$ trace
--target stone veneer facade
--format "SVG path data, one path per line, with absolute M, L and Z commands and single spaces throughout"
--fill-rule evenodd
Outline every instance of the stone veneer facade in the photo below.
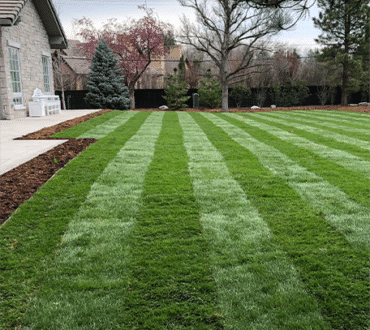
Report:
M 47 33 L 34 5 L 32 0 L 29 0 L 20 13 L 21 21 L 17 26 L 7 27 L 0 27 L 0 119 L 14 119 L 28 116 L 28 105 L 32 97 L 34 91 L 37 87 L 44 93 L 44 87 L 42 57 L 43 55 L 48 57 L 50 80 L 51 94 L 54 94 L 54 83 L 51 59 L 51 50 Z M 23 106 L 13 106 L 13 101 L 10 72 L 9 51 L 9 45 L 19 47 L 19 57 L 23 102 Z

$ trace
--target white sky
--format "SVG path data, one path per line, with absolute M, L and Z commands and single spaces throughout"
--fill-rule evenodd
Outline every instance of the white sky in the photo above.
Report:
M 128 18 L 139 19 L 146 15 L 145 11 L 137 7 L 145 4 L 145 0 L 52 0 L 56 8 L 64 30 L 68 38 L 72 39 L 74 35 L 72 25 L 73 19 L 79 19 L 83 17 L 90 18 L 98 28 L 110 18 L 116 18 L 120 21 L 124 21 Z M 309 10 L 310 16 L 300 20 L 293 29 L 287 32 L 285 31 L 274 37 L 273 40 L 281 42 L 297 48 L 298 52 L 303 55 L 310 49 L 321 47 L 313 40 L 322 32 L 313 26 L 312 17 L 318 17 L 319 10 L 316 4 Z M 153 14 L 163 22 L 170 23 L 178 30 L 181 25 L 180 18 L 184 14 L 191 21 L 195 21 L 195 13 L 193 9 L 181 6 L 177 0 L 146 0 L 147 7 L 153 9 Z

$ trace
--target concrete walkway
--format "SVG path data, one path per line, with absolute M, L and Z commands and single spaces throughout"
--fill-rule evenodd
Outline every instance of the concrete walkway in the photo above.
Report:
M 89 109 L 87 110 L 65 110 L 58 114 L 41 117 L 29 117 L 12 120 L 0 120 L 0 175 L 1 175 L 18 166 L 55 147 L 67 141 L 68 140 L 12 140 L 14 139 L 39 130 L 43 128 L 52 126 L 74 118 L 83 116 L 90 113 L 99 111 L 99 109 Z

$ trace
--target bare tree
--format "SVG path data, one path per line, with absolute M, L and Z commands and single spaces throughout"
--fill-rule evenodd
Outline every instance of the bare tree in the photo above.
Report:
M 186 49 L 185 47 L 183 54 L 184 54 L 185 62 L 187 69 L 185 73 L 185 80 L 188 84 L 190 89 L 193 89 L 198 87 L 199 82 L 201 79 L 203 63 L 202 63 L 204 59 L 204 53 L 202 53 L 194 49 L 187 47 Z
M 76 75 L 69 72 L 68 67 L 65 62 L 61 54 L 61 50 L 58 49 L 53 52 L 52 61 L 52 65 L 55 85 L 55 89 L 60 89 L 62 93 L 62 108 L 66 111 L 65 94 L 65 90 L 75 89 L 76 81 Z
M 228 86 L 232 79 L 234 77 L 243 70 L 249 67 L 256 67 L 262 65 L 253 61 L 256 55 L 266 50 L 266 38 L 290 27 L 293 19 L 284 9 L 268 7 L 255 9 L 256 5 L 244 0 L 213 0 L 211 9 L 207 4 L 207 0 L 203 0 L 203 4 L 199 4 L 197 0 L 178 0 L 182 6 L 192 8 L 196 11 L 198 26 L 193 25 L 186 17 L 181 18 L 182 24 L 179 43 L 190 45 L 196 49 L 209 55 L 213 60 L 219 71 L 219 77 L 222 88 L 222 112 L 228 112 Z M 235 68 L 230 69 L 229 62 L 231 52 L 239 47 L 243 47 L 244 55 L 239 65 Z

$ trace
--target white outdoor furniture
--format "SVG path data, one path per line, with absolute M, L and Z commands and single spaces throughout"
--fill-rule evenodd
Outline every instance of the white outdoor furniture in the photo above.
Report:
M 33 93 L 32 100 L 34 101 L 29 103 L 29 116 L 42 116 L 56 114 L 61 113 L 61 105 L 60 100 L 58 95 L 44 95 L 37 87 Z

